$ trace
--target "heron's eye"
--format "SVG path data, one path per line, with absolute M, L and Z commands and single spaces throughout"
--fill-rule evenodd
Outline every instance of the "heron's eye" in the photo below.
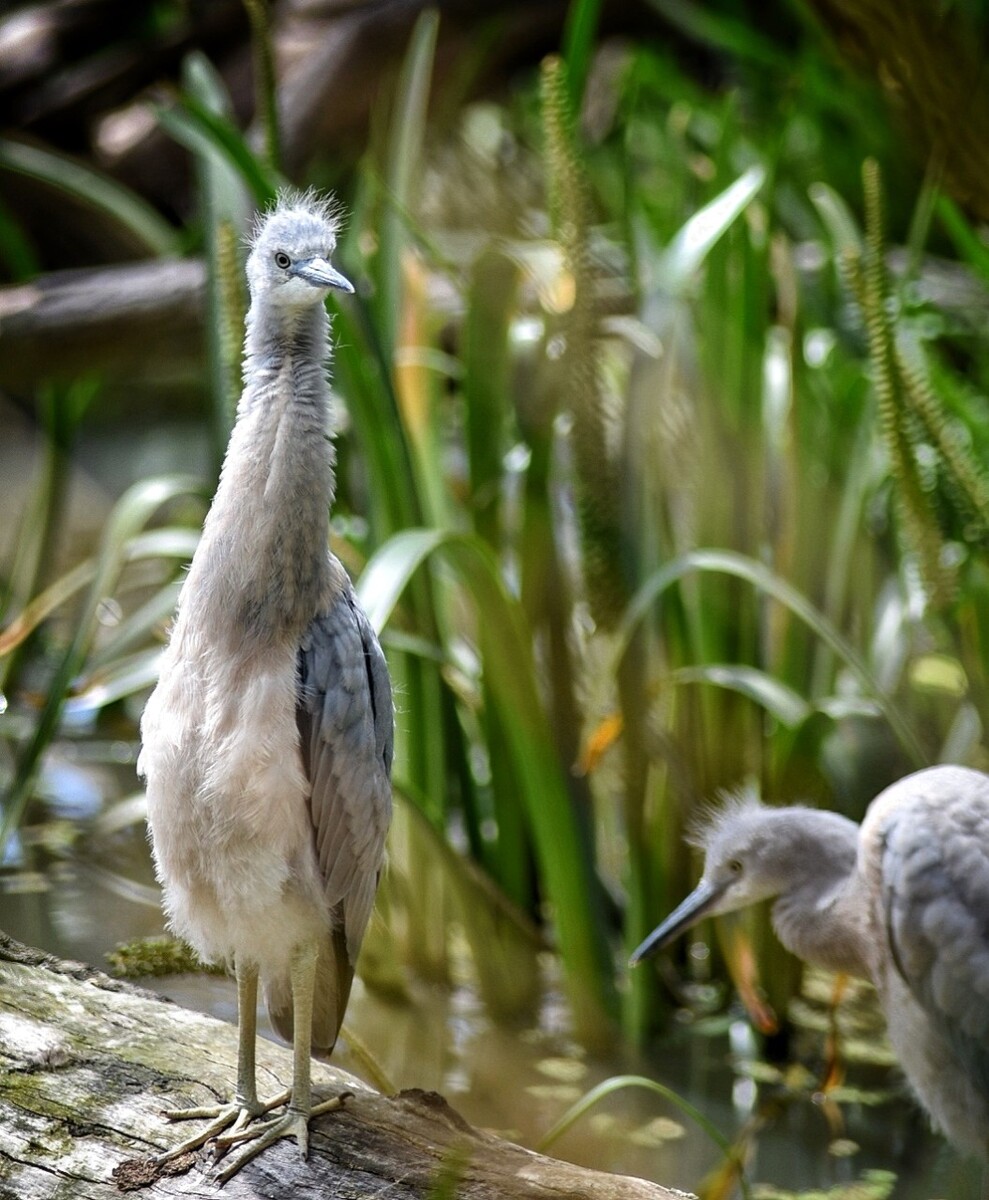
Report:
M 282 269 L 287 269 L 291 264 L 291 259 L 284 251 L 279 251 L 275 253 L 274 258 L 275 264 Z
M 742 861 L 735 859 L 728 861 L 727 868 L 734 875 L 738 875 L 742 873 L 743 869 Z

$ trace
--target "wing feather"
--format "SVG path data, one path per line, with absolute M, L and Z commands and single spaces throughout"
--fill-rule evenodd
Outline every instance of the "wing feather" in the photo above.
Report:
M 297 715 L 304 767 L 311 786 L 309 803 L 318 865 L 328 911 L 341 913 L 349 959 L 354 963 L 369 919 L 384 855 L 384 845 L 391 812 L 390 774 L 393 746 L 393 715 L 390 683 L 386 664 L 376 636 L 348 585 L 326 612 L 317 616 L 310 624 L 300 646 Z
M 896 967 L 907 986 L 962 1061 L 970 1067 L 984 1095 L 989 1096 L 989 776 L 962 768 L 940 768 L 913 777 L 912 796 L 888 811 L 882 829 L 882 901 L 887 932 Z

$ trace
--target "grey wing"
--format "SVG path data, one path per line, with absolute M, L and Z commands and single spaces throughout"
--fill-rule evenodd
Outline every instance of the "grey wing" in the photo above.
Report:
M 348 956 L 354 964 L 370 916 L 384 855 L 384 845 L 391 814 L 390 774 L 393 748 L 393 709 L 388 669 L 376 636 L 348 584 L 329 609 L 312 620 L 301 642 L 298 660 L 297 720 L 304 766 L 311 784 L 310 809 L 318 866 L 328 910 L 342 913 Z
M 969 1067 L 983 1094 L 989 1096 L 989 776 L 965 768 L 941 767 L 915 774 L 894 787 L 904 790 L 904 801 L 889 809 L 882 828 L 882 900 L 887 932 L 896 967 L 908 987 L 962 1061 Z

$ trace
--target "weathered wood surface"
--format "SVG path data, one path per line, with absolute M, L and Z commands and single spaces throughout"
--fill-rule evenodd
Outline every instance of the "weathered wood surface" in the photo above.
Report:
M 185 382 L 204 371 L 203 309 L 205 292 L 205 269 L 201 260 L 184 260 L 156 260 L 105 267 L 61 271 L 40 276 L 28 283 L 0 288 L 0 386 L 10 389 L 30 389 L 43 379 L 71 379 L 92 373 L 126 378 L 133 383 L 148 379 Z
M 58 961 L 0 935 L 0 1200 L 105 1200 L 123 1195 L 113 1175 L 125 1163 L 134 1164 L 182 1140 L 192 1129 L 171 1124 L 161 1115 L 164 1108 L 206 1104 L 230 1095 L 236 1059 L 236 1033 L 231 1025 L 191 1012 L 85 966 Z M 645 1181 L 592 1171 L 546 1158 L 471 1128 L 438 1094 L 412 1091 L 384 1097 L 332 1066 L 313 1064 L 317 1096 L 353 1091 L 344 1108 L 313 1122 L 310 1160 L 303 1161 L 294 1142 L 280 1142 L 249 1164 L 219 1192 L 206 1173 L 208 1159 L 189 1156 L 184 1173 L 159 1177 L 130 1195 L 163 1200 L 167 1197 L 279 1198 L 388 1196 L 388 1200 L 421 1200 L 439 1194 L 473 1200 L 668 1200 L 685 1195 Z M 258 1085 L 263 1095 L 281 1090 L 292 1077 L 289 1050 L 263 1041 L 258 1044 Z

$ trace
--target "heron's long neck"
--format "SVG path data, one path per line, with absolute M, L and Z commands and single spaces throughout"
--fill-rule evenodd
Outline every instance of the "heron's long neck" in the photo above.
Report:
M 244 365 L 244 389 L 214 502 L 205 526 L 202 550 L 211 568 L 200 575 L 220 581 L 212 586 L 236 633 L 266 641 L 297 637 L 325 601 L 332 576 L 327 548 L 329 511 L 335 487 L 333 447 L 329 440 L 330 395 L 324 371 L 328 354 L 328 320 L 322 305 L 289 315 L 255 301 L 248 315 Z
M 773 906 L 772 921 L 779 938 L 790 951 L 805 961 L 828 970 L 846 973 L 869 980 L 872 974 L 869 955 L 868 907 L 860 893 L 860 879 L 852 873 L 825 878 L 821 877 L 781 894 Z
M 796 807 L 765 811 L 765 839 L 771 850 L 767 852 L 767 862 L 776 885 L 777 898 L 772 909 L 772 923 L 782 943 L 800 958 L 814 965 L 869 978 L 869 907 L 862 894 L 863 882 L 858 870 L 859 825 L 839 814 Z

